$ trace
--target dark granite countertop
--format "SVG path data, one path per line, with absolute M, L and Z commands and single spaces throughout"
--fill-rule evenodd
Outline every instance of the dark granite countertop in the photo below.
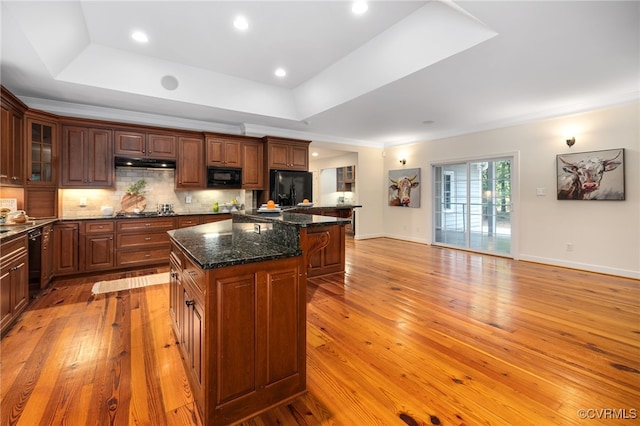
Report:
M 21 234 L 26 233 L 32 230 L 57 221 L 57 219 L 32 219 L 23 224 L 0 225 L 0 240 L 4 240 L 17 235 Z
M 276 231 L 269 227 L 264 226 L 259 234 L 254 232 L 253 224 L 245 223 L 233 224 L 231 219 L 217 222 L 168 231 L 171 238 L 186 253 L 203 269 L 213 269 L 243 264 L 298 256 L 302 254 L 298 244 L 287 244 L 287 238 L 283 238 L 273 235 Z
M 350 219 L 346 219 L 334 217 L 309 214 L 284 211 L 274 213 L 266 212 L 260 212 L 256 210 L 250 210 L 252 211 L 236 212 L 234 217 L 240 217 L 244 216 L 251 220 L 255 220 L 261 222 L 277 222 L 300 227 L 324 226 L 331 225 L 346 225 L 352 222 Z
M 201 216 L 230 215 L 230 212 L 202 212 L 176 213 L 168 215 L 161 215 L 154 212 L 144 212 L 139 214 L 131 213 L 120 215 L 116 214 L 107 216 L 102 215 L 96 216 L 90 216 L 68 217 L 56 219 L 59 221 L 73 221 L 96 220 L 115 220 L 126 219 L 153 218 L 167 218 L 190 216 Z

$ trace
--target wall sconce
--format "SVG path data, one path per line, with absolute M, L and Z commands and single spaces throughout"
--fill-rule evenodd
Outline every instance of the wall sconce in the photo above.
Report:
M 406 165 L 406 159 L 402 158 L 404 159 L 400 159 L 399 161 L 403 166 Z
M 567 146 L 572 147 L 575 143 L 575 137 L 570 137 L 572 138 L 567 138 L 566 141 Z

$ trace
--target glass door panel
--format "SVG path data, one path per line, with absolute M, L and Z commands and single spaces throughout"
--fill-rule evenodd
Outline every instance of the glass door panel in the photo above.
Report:
M 434 166 L 434 243 L 496 254 L 511 255 L 511 159 L 496 159 Z

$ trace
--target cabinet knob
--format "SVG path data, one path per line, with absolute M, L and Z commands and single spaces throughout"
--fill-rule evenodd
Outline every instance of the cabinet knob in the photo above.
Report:
M 185 302 L 186 306 L 190 307 L 195 305 L 195 301 L 191 300 L 186 300 Z

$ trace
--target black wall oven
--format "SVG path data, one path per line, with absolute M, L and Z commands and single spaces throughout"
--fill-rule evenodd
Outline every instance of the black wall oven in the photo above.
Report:
M 242 189 L 242 168 L 217 167 L 207 167 L 207 188 L 224 189 Z

